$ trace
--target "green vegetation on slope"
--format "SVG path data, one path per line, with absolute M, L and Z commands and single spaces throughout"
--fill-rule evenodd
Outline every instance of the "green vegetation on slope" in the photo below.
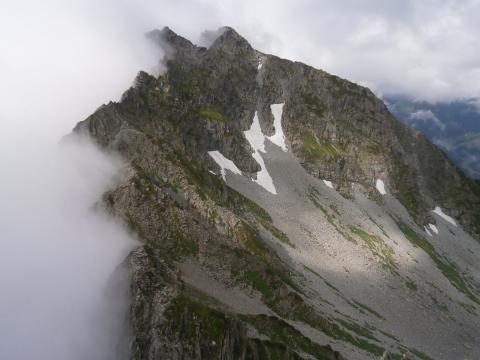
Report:
M 266 297 L 267 297 L 271 296 L 273 292 L 266 281 L 264 280 L 259 272 L 255 271 L 247 271 L 244 275 L 246 280 L 250 285 L 261 293 Z
M 414 246 L 419 247 L 428 254 L 437 267 L 455 288 L 466 295 L 472 300 L 480 304 L 480 300 L 472 293 L 467 283 L 458 272 L 456 266 L 447 259 L 440 255 L 430 243 L 421 236 L 419 235 L 406 224 L 397 220 L 397 224 L 406 237 Z
M 340 234 L 347 240 L 353 243 L 357 244 L 356 240 L 352 237 L 338 225 L 334 222 L 334 216 L 329 213 L 320 203 L 318 190 L 313 187 L 310 187 L 308 195 L 309 199 L 311 200 L 315 207 L 319 209 L 324 215 L 327 220 L 336 230 Z M 334 210 L 335 208 L 331 210 L 338 214 L 338 210 Z
M 302 142 L 301 153 L 306 161 L 313 162 L 322 160 L 329 161 L 339 159 L 340 153 L 334 145 L 326 139 L 318 139 L 312 132 L 308 131 L 304 131 L 302 134 Z
M 415 282 L 411 279 L 407 277 L 408 280 L 405 282 L 407 283 L 405 283 L 408 288 L 415 291 L 417 290 L 417 286 Z
M 373 255 L 377 257 L 380 261 L 383 266 L 394 274 L 398 275 L 398 266 L 397 262 L 394 257 L 395 253 L 393 249 L 388 245 L 385 242 L 380 236 L 370 234 L 359 228 L 352 226 L 350 228 L 352 233 L 360 237 L 364 242 Z
M 295 328 L 279 318 L 265 315 L 258 315 L 256 316 L 242 316 L 241 318 L 258 329 L 259 332 L 269 337 L 272 341 L 287 344 L 298 350 L 314 356 L 319 360 L 332 358 L 332 351 L 327 347 L 316 344 L 309 339 L 305 337 L 297 330 Z
M 225 123 L 229 120 L 220 112 L 218 108 L 211 108 L 209 109 L 204 109 L 200 110 L 199 114 L 203 117 L 215 122 L 221 123 Z
M 366 305 L 363 304 L 355 300 L 353 300 L 353 302 L 356 306 L 357 307 L 362 309 L 365 311 L 366 311 L 380 319 L 384 319 L 384 317 L 374 310 Z

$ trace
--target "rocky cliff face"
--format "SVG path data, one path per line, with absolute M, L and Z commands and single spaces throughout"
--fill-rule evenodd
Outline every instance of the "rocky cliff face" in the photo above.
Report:
M 108 211 L 124 220 L 144 243 L 128 257 L 132 276 L 133 359 L 343 359 L 378 358 L 387 351 L 395 359 L 410 351 L 421 359 L 449 359 L 479 353 L 477 308 L 480 303 L 479 261 L 480 245 L 474 238 L 480 231 L 480 190 L 453 165 L 445 155 L 420 134 L 398 122 L 368 89 L 305 65 L 258 52 L 234 30 L 227 27 L 208 49 L 195 45 L 166 28 L 148 35 L 166 50 L 166 73 L 156 78 L 142 71 L 120 102 L 104 105 L 73 130 L 88 135 L 103 147 L 121 154 L 128 164 L 121 184 L 104 195 L 103 203 Z

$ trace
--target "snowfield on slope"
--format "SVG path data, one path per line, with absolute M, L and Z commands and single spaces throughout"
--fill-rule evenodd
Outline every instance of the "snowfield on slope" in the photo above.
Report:
M 221 153 L 219 151 L 215 150 L 216 151 L 209 151 L 208 153 L 211 158 L 218 164 L 221 169 L 221 175 L 224 181 L 226 181 L 226 170 L 228 170 L 235 174 L 243 175 L 242 174 L 242 173 L 234 163 L 234 162 L 227 158 Z
M 287 152 L 287 147 L 285 141 L 285 137 L 282 126 L 282 119 L 284 103 L 279 104 L 271 104 L 271 111 L 274 117 L 274 123 L 275 133 L 273 136 L 267 137 L 270 141 L 282 148 L 283 151 Z
M 327 180 L 324 179 L 323 182 L 326 186 L 332 189 L 334 189 L 333 183 L 331 181 Z
M 250 129 L 244 132 L 245 136 L 247 140 L 250 144 L 254 151 L 252 155 L 253 157 L 261 167 L 261 170 L 256 174 L 257 178 L 253 180 L 268 191 L 273 194 L 277 194 L 276 188 L 273 183 L 273 180 L 268 171 L 265 164 L 261 154 L 259 153 L 261 152 L 265 153 L 265 137 L 261 129 L 259 121 L 257 112 L 256 111 Z
M 437 227 L 433 224 L 428 224 L 428 226 L 434 233 L 438 235 L 439 233 L 439 231 Z
M 433 211 L 433 212 L 445 220 L 449 223 L 455 226 L 457 226 L 456 221 L 451 217 L 444 213 L 440 207 L 438 206 L 437 205 Z
M 385 189 L 385 186 L 383 180 L 379 179 L 377 179 L 376 182 L 376 188 L 378 192 L 382 195 L 386 195 L 387 193 Z

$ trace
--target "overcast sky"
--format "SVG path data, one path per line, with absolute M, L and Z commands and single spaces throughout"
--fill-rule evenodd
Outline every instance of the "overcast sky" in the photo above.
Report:
M 341 1 L 311 0 L 280 1 L 276 0 L 174 0 L 71 0 L 19 1 L 3 3 L 0 13 L 2 37 L 0 44 L 0 71 L 5 71 L 9 62 L 18 68 L 18 62 L 32 64 L 40 57 L 51 61 L 67 72 L 88 73 L 102 81 L 102 76 L 112 78 L 114 73 L 119 74 L 115 84 L 106 83 L 105 88 L 121 87 L 137 65 L 144 67 L 150 61 L 140 45 L 143 40 L 141 34 L 155 27 L 169 26 L 175 31 L 196 41 L 203 30 L 229 25 L 235 28 L 260 50 L 307 63 L 362 84 L 370 86 L 377 94 L 400 93 L 431 101 L 448 100 L 465 97 L 480 97 L 480 2 L 476 0 L 345 0 Z M 70 78 L 77 80 L 71 73 Z
M 156 1 L 147 1 L 145 22 L 149 24 L 167 24 L 192 38 L 203 28 L 219 26 L 223 24 L 233 26 L 256 47 L 264 51 L 307 63 L 371 87 L 377 94 L 388 93 L 400 93 L 431 101 L 448 100 L 465 97 L 480 97 L 480 2 L 476 0 L 388 0 L 346 0 L 336 1 L 320 0 L 268 1 L 248 0 L 241 1 L 213 0 L 198 1 L 180 0 L 161 8 Z

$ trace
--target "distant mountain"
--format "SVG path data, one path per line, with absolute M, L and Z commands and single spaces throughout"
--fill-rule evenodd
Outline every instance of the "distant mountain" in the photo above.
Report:
M 148 35 L 168 53 L 164 61 L 166 72 L 156 77 L 141 71 L 119 102 L 106 104 L 76 126 L 73 133 L 89 135 L 99 146 L 122 157 L 126 165 L 118 184 L 104 194 L 101 202 L 107 211 L 124 221 L 142 243 L 128 257 L 131 281 L 132 360 L 180 359 L 272 360 L 320 359 L 324 360 L 416 359 L 429 360 L 476 359 L 480 353 L 480 186 L 463 174 L 441 150 L 421 134 L 397 120 L 371 90 L 306 65 L 259 52 L 231 28 L 224 28 L 210 47 L 201 47 L 165 28 Z M 434 118 L 428 112 L 415 115 L 419 118 Z
M 420 131 L 424 134 L 433 142 L 440 147 L 445 150 L 449 157 L 464 171 L 473 178 L 480 179 L 480 110 L 477 104 L 473 100 L 467 101 L 457 101 L 445 103 L 439 103 L 433 104 L 425 102 L 412 101 L 405 97 L 388 96 L 384 98 L 390 110 L 398 119 Z

